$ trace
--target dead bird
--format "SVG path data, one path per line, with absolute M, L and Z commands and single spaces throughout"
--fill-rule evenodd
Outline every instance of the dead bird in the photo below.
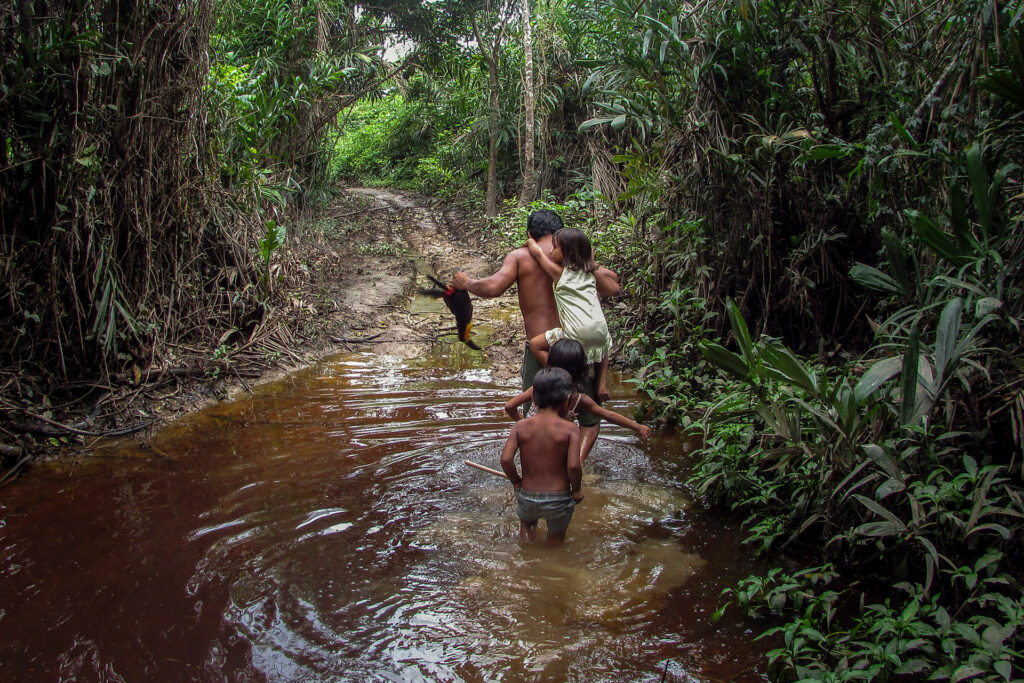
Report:
M 471 300 L 468 291 L 457 289 L 451 286 L 447 286 L 436 278 L 428 274 L 427 276 L 438 288 L 419 289 L 421 293 L 429 296 L 440 297 L 455 317 L 455 330 L 459 339 L 472 349 L 481 350 L 479 346 L 469 338 L 473 324 L 472 319 L 473 309 Z

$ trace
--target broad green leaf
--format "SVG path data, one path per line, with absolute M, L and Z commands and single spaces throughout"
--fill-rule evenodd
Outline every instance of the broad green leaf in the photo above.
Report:
M 875 501 L 860 494 L 855 494 L 852 496 L 874 513 L 882 517 L 892 524 L 901 532 L 907 530 L 904 522 L 892 512 Z
M 942 312 L 936 334 L 935 362 L 936 366 L 936 377 L 935 382 L 938 387 L 942 385 L 944 378 L 949 375 L 949 370 L 956 364 L 954 355 L 958 345 L 961 317 L 963 306 L 963 300 L 957 297 L 947 303 Z
M 969 218 L 963 188 L 959 182 L 952 182 L 950 186 L 950 217 L 955 237 L 961 250 L 966 251 L 976 252 L 979 246 L 970 228 Z
M 915 411 L 918 379 L 919 355 L 919 346 L 920 334 L 917 322 L 915 322 L 910 332 L 908 343 L 904 353 L 901 377 L 901 424 L 906 425 L 911 424 Z
M 903 472 L 892 458 L 881 445 L 874 443 L 867 443 L 862 446 L 864 453 L 872 462 L 880 467 L 891 477 L 895 479 L 901 479 L 903 476 Z
M 903 295 L 909 297 L 913 295 L 917 288 L 915 284 L 911 282 L 910 275 L 907 268 L 907 254 L 900 239 L 895 236 L 891 231 L 882 229 L 881 236 L 892 276 L 900 285 Z
M 854 533 L 857 535 L 872 537 L 885 537 L 898 535 L 903 531 L 900 527 L 890 522 L 874 522 L 862 524 L 854 529 Z
M 978 143 L 974 143 L 968 150 L 966 155 L 968 175 L 974 202 L 982 232 L 983 238 L 987 238 L 991 224 L 993 208 L 989 192 L 989 177 L 984 162 L 982 149 Z
M 753 346 L 748 327 L 738 307 L 730 297 L 726 302 L 727 310 L 733 332 L 745 362 L 748 368 L 754 367 Z
M 987 531 L 995 532 L 1005 540 L 1009 540 L 1011 536 L 1010 530 L 1004 526 L 996 523 L 988 523 L 976 526 L 967 533 L 967 537 L 978 532 Z
M 975 309 L 975 318 L 979 319 L 991 314 L 996 310 L 1002 307 L 1002 302 L 1000 299 L 993 297 L 983 297 L 976 302 Z
M 763 366 L 766 373 L 780 380 L 800 387 L 813 394 L 817 394 L 818 389 L 816 376 L 805 368 L 801 362 L 795 357 L 789 349 L 777 344 L 764 345 L 762 352 Z
M 845 158 L 851 154 L 852 150 L 848 147 L 837 145 L 818 145 L 813 147 L 802 155 L 801 160 L 818 160 L 834 158 Z
M 899 120 L 895 113 L 891 113 L 889 119 L 898 136 L 911 148 L 917 148 L 918 144 L 911 134 L 907 130 Z
M 870 289 L 893 294 L 904 294 L 904 289 L 899 282 L 890 276 L 873 267 L 858 263 L 851 268 L 850 273 L 851 278 L 860 284 Z
M 876 500 L 881 500 L 894 493 L 903 491 L 906 487 L 904 483 L 896 479 L 892 478 L 888 479 L 876 488 L 875 496 Z
M 615 117 L 597 117 L 586 120 L 577 128 L 578 132 L 584 132 L 584 131 L 594 127 L 608 124 L 612 122 Z
M 953 674 L 951 681 L 955 683 L 973 678 L 984 674 L 984 671 L 973 665 L 969 664 L 966 664 L 959 667 Z
M 898 374 L 902 370 L 903 359 L 899 357 L 891 357 L 882 359 L 876 362 L 866 371 L 857 384 L 854 390 L 854 395 L 857 403 L 861 404 L 882 385 Z
M 906 210 L 906 214 L 911 221 L 915 231 L 925 245 L 938 255 L 956 266 L 961 266 L 970 262 L 968 256 L 964 254 L 950 238 L 948 234 L 943 231 L 928 217 L 915 210 Z
M 740 379 L 747 379 L 749 376 L 749 367 L 740 356 L 720 345 L 714 342 L 704 342 L 699 345 L 702 352 L 712 363 L 729 372 Z

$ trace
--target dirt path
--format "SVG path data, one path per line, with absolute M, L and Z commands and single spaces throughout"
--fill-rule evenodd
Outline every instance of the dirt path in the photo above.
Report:
M 366 259 L 355 268 L 364 275 L 357 277 L 344 277 L 338 281 L 340 300 L 347 310 L 350 320 L 376 321 L 379 328 L 375 341 L 383 352 L 404 357 L 421 355 L 426 344 L 452 343 L 452 337 L 436 338 L 441 329 L 453 323 L 448 315 L 423 317 L 409 313 L 407 303 L 410 296 L 416 289 L 433 287 L 428 274 L 447 282 L 455 271 L 463 270 L 475 276 L 488 275 L 496 269 L 503 254 L 480 243 L 467 219 L 447 207 L 435 206 L 408 193 L 377 188 L 350 188 L 347 194 L 368 200 L 367 214 L 375 214 L 370 221 L 371 233 L 362 237 L 371 241 L 376 230 L 378 239 L 400 239 L 404 246 L 404 264 L 387 264 L 373 258 Z M 473 299 L 475 321 L 486 324 L 491 330 L 491 342 L 483 351 L 492 361 L 496 375 L 503 377 L 518 373 L 518 356 L 524 339 L 519 315 L 513 289 L 505 295 L 493 300 Z M 390 313 L 381 317 L 382 308 L 390 308 Z
M 332 354 L 372 345 L 381 352 L 407 358 L 420 356 L 429 345 L 458 343 L 451 337 L 437 339 L 443 328 L 454 324 L 447 312 L 427 315 L 411 314 L 408 305 L 417 288 L 433 286 L 423 275 L 429 272 L 446 282 L 457 269 L 479 277 L 495 271 L 503 255 L 496 247 L 482 243 L 474 230 L 476 218 L 459 209 L 407 192 L 374 188 L 346 189 L 332 208 L 313 220 L 291 222 L 286 246 L 274 254 L 272 270 L 275 290 L 273 303 L 253 330 L 225 329 L 219 337 L 169 344 L 149 367 L 137 367 L 104 383 L 85 383 L 90 389 L 79 398 L 53 406 L 44 395 L 15 407 L 8 401 L 0 423 L 0 487 L 36 460 L 78 455 L 90 449 L 101 436 L 130 434 L 144 442 L 162 425 L 215 401 L 232 398 L 252 390 L 256 384 L 277 379 Z M 474 300 L 475 320 L 487 322 L 490 332 L 486 353 L 499 379 L 517 374 L 523 331 L 513 291 L 496 300 Z

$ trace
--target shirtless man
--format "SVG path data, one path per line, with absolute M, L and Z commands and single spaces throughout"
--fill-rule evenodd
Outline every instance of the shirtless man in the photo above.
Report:
M 548 544 L 562 544 L 576 504 L 581 500 L 582 466 L 580 459 L 580 430 L 575 424 L 564 419 L 569 409 L 569 400 L 574 388 L 569 372 L 559 368 L 545 368 L 537 373 L 533 386 L 534 397 L 538 407 L 536 415 L 514 424 L 501 454 L 501 466 L 515 489 L 517 501 L 517 514 L 520 520 L 520 539 L 525 542 L 535 541 L 537 524 L 540 518 L 546 519 Z M 516 469 L 515 457 L 517 450 L 520 455 L 522 478 Z
M 467 290 L 478 297 L 493 298 L 504 294 L 513 283 L 517 285 L 519 302 L 527 340 L 560 325 L 554 298 L 552 280 L 540 267 L 526 246 L 510 251 L 496 274 L 480 279 L 473 279 L 463 272 L 454 273 L 453 283 L 456 288 Z M 528 235 L 534 239 L 544 253 L 550 257 L 553 249 L 552 235 L 564 226 L 557 213 L 550 210 L 536 210 L 529 215 L 527 226 Z M 600 418 L 584 412 L 580 418 L 583 458 L 586 458 L 598 437 L 600 429 Z M 595 273 L 598 292 L 602 297 L 615 296 L 620 290 L 617 273 L 600 266 Z M 541 366 L 533 356 L 526 342 L 522 367 L 522 387 L 524 391 L 532 386 L 533 378 Z M 591 382 L 586 388 L 589 395 L 596 400 L 596 389 Z M 525 415 L 529 408 L 528 402 L 524 407 Z

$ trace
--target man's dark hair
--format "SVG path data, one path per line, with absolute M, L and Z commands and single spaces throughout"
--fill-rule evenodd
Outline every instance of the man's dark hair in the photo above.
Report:
M 530 237 L 537 239 L 546 235 L 553 234 L 564 227 L 563 223 L 559 215 L 555 211 L 551 210 L 542 209 L 533 211 L 528 217 L 527 230 Z
M 571 377 L 565 369 L 548 367 L 540 370 L 536 375 L 533 382 L 533 399 L 539 409 L 558 405 L 572 394 L 574 386 Z

